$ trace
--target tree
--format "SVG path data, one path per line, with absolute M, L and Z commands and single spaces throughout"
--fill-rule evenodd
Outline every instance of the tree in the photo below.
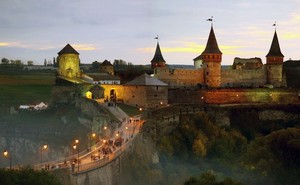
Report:
M 33 61 L 27 61 L 27 65 L 29 66 L 33 66 Z
M 5 65 L 9 64 L 9 60 L 5 58 L 2 58 L 1 62 L 4 66 Z
M 56 61 L 54 56 L 53 59 L 53 66 L 56 66 Z
M 212 171 L 208 171 L 201 174 L 197 177 L 191 177 L 186 181 L 185 181 L 184 185 L 242 185 L 242 183 L 232 179 L 228 177 L 224 179 L 221 181 L 217 181 L 217 177 L 215 173 Z
M 61 185 L 61 184 L 55 176 L 46 171 L 36 171 L 32 169 L 27 167 L 22 169 L 16 170 L 12 170 L 0 169 L 0 184 L 7 185 L 21 185 L 19 184 L 26 185 Z
M 94 61 L 92 64 L 92 68 L 97 70 L 100 69 L 101 62 L 100 64 L 98 61 Z

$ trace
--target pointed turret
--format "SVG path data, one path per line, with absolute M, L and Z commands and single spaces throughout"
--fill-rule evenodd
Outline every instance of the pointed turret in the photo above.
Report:
M 267 57 L 284 57 L 284 56 L 281 51 L 277 35 L 276 31 L 275 31 L 272 42 L 269 52 L 266 56 Z
M 156 67 L 165 67 L 166 63 L 166 62 L 163 57 L 161 52 L 159 42 L 157 42 L 156 50 L 153 58 L 151 61 L 151 66 L 153 70 Z
M 275 87 L 280 87 L 283 85 L 282 80 L 282 68 L 283 64 L 284 56 L 281 51 L 277 35 L 276 30 L 275 31 L 270 49 L 267 55 L 266 54 L 266 59 L 267 79 L 267 83 L 272 85 Z
M 201 56 L 203 64 L 202 66 L 203 66 L 205 74 L 204 73 L 205 84 L 209 86 L 210 87 L 219 87 L 221 83 L 221 69 L 222 53 L 219 48 L 217 42 L 214 31 L 213 27 L 212 26 L 210 32 L 208 39 L 205 50 L 202 52 Z
M 206 47 L 202 54 L 212 54 L 210 53 L 218 54 L 222 54 L 222 53 L 219 48 L 217 42 L 214 31 L 213 27 L 211 27 L 211 28 L 208 40 L 206 46 Z

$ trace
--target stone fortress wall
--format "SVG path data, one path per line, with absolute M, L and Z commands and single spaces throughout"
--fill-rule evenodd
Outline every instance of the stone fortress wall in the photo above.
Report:
M 204 72 L 203 68 L 197 69 L 186 69 L 180 68 L 174 69 L 170 69 L 166 67 L 160 67 L 154 69 L 154 76 L 160 80 L 168 84 L 170 86 L 168 87 L 188 86 L 197 86 L 197 84 L 203 84 L 204 82 Z
M 221 87 L 233 87 L 237 86 L 258 87 L 267 84 L 267 73 L 264 66 L 263 68 L 248 70 L 228 69 L 221 70 Z
M 262 68 L 249 70 L 235 69 L 221 69 L 221 87 L 239 87 L 243 86 L 252 87 L 258 87 L 267 84 L 267 72 L 264 65 Z M 205 82 L 204 68 L 194 69 L 182 69 L 156 68 L 154 72 L 154 76 L 160 80 L 166 83 L 171 87 L 190 86 L 196 86 L 199 84 L 204 84 Z
M 297 90 L 289 89 L 277 89 L 255 88 L 241 88 L 237 89 L 219 89 L 203 90 L 199 90 L 177 89 L 169 90 L 168 99 L 169 104 L 193 103 L 206 104 L 300 104 L 300 99 Z

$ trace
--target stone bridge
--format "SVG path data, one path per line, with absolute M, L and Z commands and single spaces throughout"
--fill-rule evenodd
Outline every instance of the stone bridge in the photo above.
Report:
M 114 185 L 120 184 L 121 176 L 121 162 L 123 157 L 131 148 L 136 137 L 138 136 L 143 123 L 141 119 L 141 115 L 130 117 L 119 108 L 117 107 L 109 107 L 102 105 L 108 110 L 122 123 L 120 127 L 116 129 L 111 138 L 102 140 L 90 148 L 90 151 L 85 150 L 81 152 L 77 152 L 71 156 L 60 160 L 47 162 L 35 165 L 34 168 L 38 170 L 45 169 L 54 174 L 59 178 L 63 185 L 97 185 L 101 184 L 106 185 Z M 116 141 L 120 141 L 121 144 L 116 145 Z

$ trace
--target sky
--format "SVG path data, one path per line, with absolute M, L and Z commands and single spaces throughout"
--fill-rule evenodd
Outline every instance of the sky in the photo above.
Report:
M 168 64 L 178 64 L 193 65 L 193 59 L 201 54 L 205 48 L 211 25 L 207 19 L 213 16 L 213 26 L 219 47 L 223 54 L 222 65 L 232 65 L 234 57 L 248 58 L 260 57 L 265 64 L 265 56 L 269 51 L 275 29 L 272 25 L 276 22 L 276 28 L 282 52 L 286 59 L 300 60 L 300 0 L 202 0 L 72 0 L 0 0 L 0 58 L 6 58 L 14 60 L 21 59 L 24 64 L 30 59 L 36 64 L 43 64 L 45 59 L 52 60 L 63 47 L 69 43 L 80 53 L 80 58 L 82 63 L 102 62 L 106 59 L 112 62 L 116 59 L 121 59 L 136 65 L 143 64 L 149 64 L 154 54 L 157 42 L 154 38 L 158 35 L 163 56 Z

